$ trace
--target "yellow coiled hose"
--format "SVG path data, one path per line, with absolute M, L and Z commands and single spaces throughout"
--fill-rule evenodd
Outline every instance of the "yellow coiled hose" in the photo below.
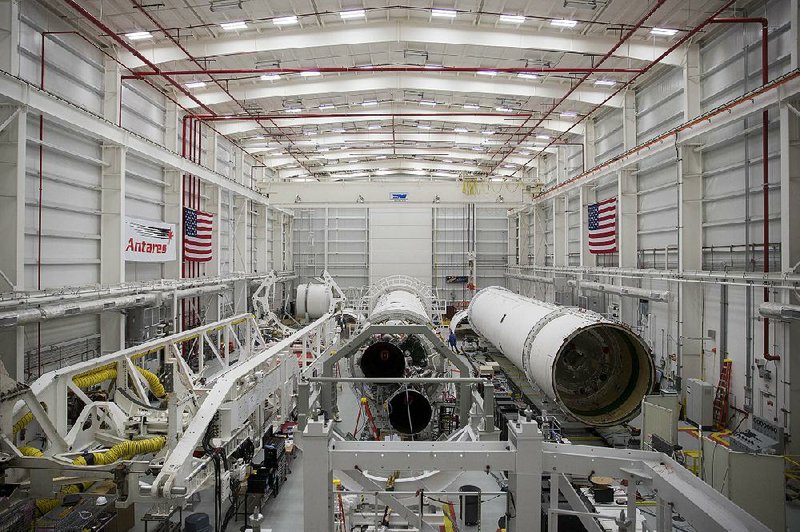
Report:
M 130 459 L 139 454 L 154 453 L 162 449 L 166 443 L 166 439 L 161 436 L 138 440 L 130 440 L 118 443 L 111 447 L 108 451 L 100 452 L 92 452 L 95 465 L 108 465 L 122 459 Z M 60 498 L 37 499 L 36 505 L 42 516 L 62 504 Z M 88 488 L 92 482 L 65 486 L 61 491 L 61 495 L 78 493 Z M 44 455 L 42 451 L 33 447 L 22 447 L 18 449 L 24 456 L 39 457 Z M 79 456 L 73 459 L 73 465 L 88 465 L 84 456 Z
M 29 424 L 33 421 L 34 418 L 32 412 L 28 411 L 26 414 L 21 417 L 18 421 L 14 423 L 12 431 L 14 436 L 15 435 L 25 428 Z
M 108 465 L 116 462 L 119 460 L 130 459 L 137 455 L 151 453 L 155 453 L 162 449 L 166 443 L 166 438 L 162 436 L 158 436 L 140 440 L 129 440 L 118 443 L 112 446 L 109 450 L 101 452 L 91 452 L 94 465 Z M 73 465 L 88 465 L 84 456 L 78 456 L 73 461 Z
M 77 375 L 73 377 L 73 381 L 77 387 L 84 389 L 101 383 L 107 381 L 117 379 L 117 370 L 115 365 L 107 366 L 88 372 Z M 163 398 L 165 395 L 165 389 L 163 385 L 155 374 L 141 367 L 137 366 L 135 367 L 147 382 L 150 390 L 158 398 Z

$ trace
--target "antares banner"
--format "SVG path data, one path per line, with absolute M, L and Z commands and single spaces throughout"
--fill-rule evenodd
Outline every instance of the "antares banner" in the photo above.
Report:
M 125 240 L 123 244 L 123 252 L 125 260 L 140 262 L 164 262 L 176 260 L 175 225 L 162 222 L 157 222 L 127 217 L 125 217 Z

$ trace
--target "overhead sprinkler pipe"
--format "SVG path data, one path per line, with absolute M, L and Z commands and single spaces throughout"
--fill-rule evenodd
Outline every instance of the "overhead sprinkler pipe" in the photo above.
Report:
M 642 399 L 651 391 L 655 381 L 655 370 L 650 349 L 638 335 L 624 325 L 610 321 L 599 314 L 577 308 L 559 306 L 528 298 L 500 287 L 488 287 L 479 291 L 470 302 L 468 313 L 473 329 L 496 347 L 552 400 L 561 405 L 566 412 L 582 422 L 594 426 L 611 426 L 630 420 L 638 413 Z
M 762 112 L 762 173 L 763 219 L 762 233 L 763 245 L 763 272 L 768 274 L 770 270 L 769 263 L 770 256 L 769 249 L 769 148 L 768 134 L 769 122 L 769 111 L 765 108 Z M 766 86 L 769 81 L 768 36 L 768 20 L 762 17 L 734 18 L 713 18 L 710 23 L 721 24 L 759 24 L 761 28 L 761 76 L 762 86 Z M 770 339 L 769 325 L 770 321 L 768 315 L 763 315 L 762 355 L 765 360 L 774 361 L 780 360 L 780 355 L 770 353 L 769 347 Z M 769 289 L 765 286 L 763 290 L 763 303 L 769 303 Z
M 318 73 L 362 73 L 385 72 L 440 72 L 473 73 L 490 71 L 501 74 L 505 73 L 514 74 L 518 73 L 535 75 L 560 73 L 567 74 L 573 73 L 582 74 L 605 73 L 638 74 L 642 69 L 634 68 L 604 68 L 582 67 L 512 67 L 490 68 L 483 67 L 417 66 L 369 66 L 365 67 L 308 67 L 286 68 L 220 69 L 137 71 L 123 78 L 128 79 L 135 79 L 150 76 L 176 76 L 185 75 L 189 76 L 208 75 L 250 75 L 273 74 L 299 74 L 311 72 Z
M 556 141 L 589 117 L 625 89 L 631 86 L 634 82 L 703 29 L 714 19 L 734 4 L 736 0 L 727 0 L 727 2 L 697 26 L 689 31 L 665 51 L 627 81 L 622 83 L 621 87 L 613 92 L 605 99 L 594 107 L 587 113 L 579 117 L 576 122 L 552 141 Z M 543 119 L 538 122 L 534 128 L 539 126 L 587 77 L 585 77 L 568 91 L 567 95 L 550 108 Z M 659 1 L 640 21 L 634 29 L 641 26 L 663 2 Z M 622 45 L 632 33 L 629 32 L 598 64 L 600 64 Z M 550 145 L 548 144 L 531 158 L 530 162 L 537 158 Z M 499 167 L 505 160 L 505 156 L 495 168 Z
M 534 114 L 529 112 L 508 113 L 487 111 L 487 112 L 373 112 L 366 113 L 354 112 L 324 113 L 282 113 L 260 114 L 197 115 L 198 119 L 211 122 L 218 121 L 266 120 L 283 119 L 312 118 L 379 117 L 423 117 L 427 119 L 435 119 L 439 117 L 454 117 L 461 116 L 470 117 L 493 116 L 508 118 L 528 118 Z

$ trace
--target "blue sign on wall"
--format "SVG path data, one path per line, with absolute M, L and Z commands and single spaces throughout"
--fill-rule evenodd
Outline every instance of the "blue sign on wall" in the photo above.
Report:
M 397 192 L 399 193 L 390 193 L 390 199 L 393 201 L 406 201 L 408 196 L 408 193 L 401 193 Z

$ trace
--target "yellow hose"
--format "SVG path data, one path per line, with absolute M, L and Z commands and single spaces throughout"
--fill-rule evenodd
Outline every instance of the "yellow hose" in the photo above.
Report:
M 105 366 L 95 370 L 77 375 L 73 377 L 73 381 L 77 387 L 84 389 L 101 383 L 107 381 L 117 379 L 117 370 L 114 364 L 110 366 Z M 139 366 L 135 366 L 139 373 L 144 377 L 148 384 L 149 388 L 157 398 L 163 398 L 165 395 L 165 389 L 163 385 L 155 374 Z
M 32 412 L 28 411 L 26 414 L 21 417 L 18 421 L 14 423 L 12 431 L 14 436 L 15 435 L 22 430 L 29 424 L 33 421 L 34 417 Z
M 28 446 L 24 446 L 18 448 L 22 455 L 28 457 L 42 457 L 43 453 L 40 449 L 33 447 Z
M 108 450 L 103 452 L 92 452 L 94 460 L 94 465 L 108 465 L 116 462 L 120 460 L 130 459 L 137 455 L 157 452 L 163 448 L 166 443 L 165 437 L 161 436 L 158 436 L 140 440 L 129 440 L 117 443 Z M 73 461 L 73 465 L 88 465 L 84 456 L 78 456 Z

